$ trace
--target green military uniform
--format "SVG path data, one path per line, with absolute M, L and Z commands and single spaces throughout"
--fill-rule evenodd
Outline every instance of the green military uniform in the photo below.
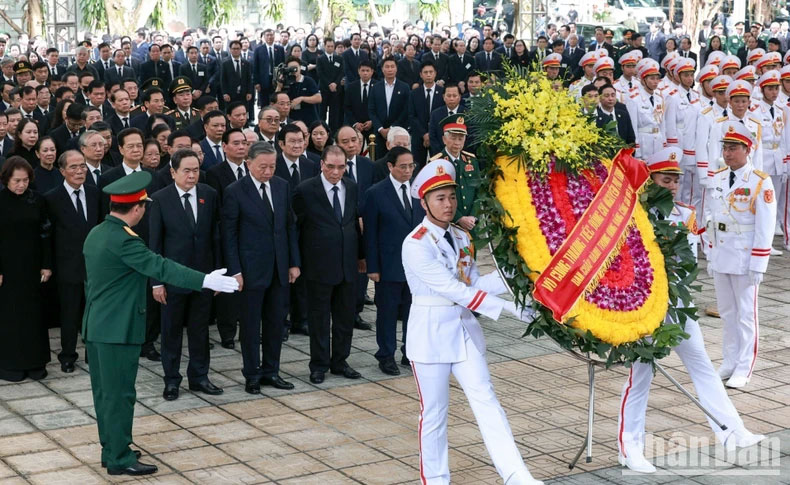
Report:
M 140 237 L 121 219 L 108 214 L 104 222 L 92 229 L 85 241 L 83 249 L 87 274 L 85 287 L 86 301 L 83 320 L 83 339 L 86 343 L 90 369 L 91 383 L 102 454 L 102 462 L 106 462 L 108 470 L 127 468 L 137 463 L 137 458 L 129 447 L 132 441 L 133 408 L 136 398 L 135 383 L 141 346 L 145 339 L 146 294 L 148 277 L 195 291 L 201 291 L 205 275 L 164 258 L 150 251 Z M 138 200 L 148 199 L 144 188 L 152 181 L 149 172 L 136 172 L 120 179 L 104 188 L 104 192 L 113 195 L 113 201 L 128 202 L 129 193 Z M 120 195 L 127 195 L 127 200 L 116 199 Z
M 473 215 L 474 204 L 481 177 L 479 166 L 474 154 L 462 150 L 457 159 L 449 154 L 445 147 L 441 152 L 432 157 L 431 160 L 440 159 L 445 159 L 453 163 L 456 171 L 456 188 L 457 208 L 454 221 L 462 217 Z M 442 132 L 467 134 L 467 128 L 462 113 L 446 117 L 439 122 Z
M 743 37 L 736 34 L 728 36 L 726 40 L 726 48 L 730 55 L 737 55 L 740 48 L 744 46 L 744 42 Z
M 193 121 L 199 118 L 199 111 L 191 107 L 187 111 L 182 113 L 177 107 L 166 112 L 164 114 L 174 119 L 174 125 L 176 130 L 186 129 Z M 172 80 L 169 89 L 171 99 L 174 99 L 175 95 L 184 91 L 192 92 L 191 82 L 189 78 L 185 76 L 179 76 Z M 190 104 L 192 98 L 190 95 Z
M 146 108 L 142 105 L 138 105 L 136 106 L 130 110 L 129 115 L 129 119 L 132 119 L 138 115 L 146 113 Z

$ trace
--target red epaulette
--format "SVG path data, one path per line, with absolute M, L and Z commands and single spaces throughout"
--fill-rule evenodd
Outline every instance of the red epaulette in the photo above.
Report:
M 639 96 L 640 93 L 638 92 L 630 96 L 631 99 L 636 98 L 638 96 Z
M 425 234 L 428 230 L 425 226 L 421 226 L 419 230 L 414 233 L 412 237 L 415 239 L 421 239 Z

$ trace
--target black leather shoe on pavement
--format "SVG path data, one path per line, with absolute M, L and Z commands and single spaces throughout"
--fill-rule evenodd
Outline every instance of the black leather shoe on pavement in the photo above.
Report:
M 364 304 L 367 305 L 374 305 L 375 303 L 376 302 L 367 295 L 365 295 Z
M 141 351 L 141 352 L 140 356 L 146 358 L 151 361 L 161 361 L 161 355 L 157 350 L 152 348 L 153 349 L 145 350 Z
M 289 339 L 289 333 L 290 332 L 287 331 L 283 332 L 282 341 L 283 342 L 287 342 Z
M 220 345 L 224 348 L 229 349 L 234 349 L 235 347 L 235 343 L 233 339 L 229 339 L 227 340 L 223 340 Z
M 277 389 L 290 390 L 294 389 L 294 384 L 291 383 L 284 380 L 278 375 L 272 377 L 262 377 L 260 380 L 260 385 L 273 387 Z
M 341 370 L 331 370 L 330 372 L 335 375 L 341 375 L 346 378 L 351 379 L 358 379 L 362 377 L 361 374 L 348 365 L 347 365 Z
M 408 366 L 410 366 L 410 360 L 404 355 L 403 354 L 401 361 L 401 365 Z
M 298 334 L 309 335 L 309 331 L 307 322 L 302 322 L 300 323 L 293 323 L 291 328 L 290 331 L 291 334 Z
M 140 450 L 133 450 L 133 451 L 137 460 L 141 459 L 142 453 Z M 102 468 L 107 468 L 107 463 L 104 461 L 102 461 L 101 464 Z
M 245 391 L 249 394 L 259 394 L 261 393 L 260 388 L 260 384 L 257 382 L 251 381 L 247 381 L 245 385 Z
M 400 375 L 400 371 L 395 362 L 393 358 L 389 360 L 379 362 L 379 367 L 382 372 L 388 375 L 395 376 Z
M 73 362 L 63 362 L 65 363 L 61 363 L 61 368 L 62 372 L 67 373 L 73 373 L 75 370 L 75 363 Z
M 196 383 L 189 383 L 189 391 L 195 391 L 200 392 L 211 395 L 218 395 L 224 393 L 223 389 L 220 388 L 214 385 L 208 380 L 204 380 L 204 381 Z
M 176 400 L 179 396 L 179 386 L 172 384 L 168 384 L 165 388 L 163 392 L 163 398 L 168 401 L 172 401 Z
M 324 382 L 325 378 L 325 373 L 322 371 L 314 371 L 310 373 L 309 381 L 314 384 L 319 384 Z
M 356 315 L 354 323 L 354 327 L 355 329 L 364 330 L 372 330 L 372 324 L 368 323 L 361 319 L 360 315 Z
M 136 476 L 152 474 L 157 472 L 158 470 L 157 466 L 138 462 L 126 468 L 121 468 L 117 469 L 109 468 L 107 470 L 108 474 L 113 475 L 127 475 Z

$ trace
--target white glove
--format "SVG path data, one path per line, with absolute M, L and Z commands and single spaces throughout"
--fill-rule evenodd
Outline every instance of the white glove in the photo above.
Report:
M 750 279 L 753 285 L 757 286 L 758 285 L 762 282 L 764 274 L 760 272 L 750 270 L 749 273 Z
M 535 319 L 536 313 L 531 307 L 522 308 L 517 306 L 514 302 L 507 301 L 504 306 L 502 310 L 506 311 L 518 319 L 523 322 L 528 323 Z
M 238 281 L 232 277 L 223 276 L 227 270 L 226 268 L 222 268 L 205 275 L 203 282 L 202 287 L 207 288 L 214 291 L 226 293 L 232 293 L 238 290 L 239 286 Z
M 712 265 L 709 261 L 707 265 L 706 264 L 706 269 L 708 276 L 712 278 L 714 277 L 713 272 Z

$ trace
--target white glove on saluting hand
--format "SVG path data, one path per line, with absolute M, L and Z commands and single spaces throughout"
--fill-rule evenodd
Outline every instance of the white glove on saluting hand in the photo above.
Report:
M 763 273 L 755 271 L 750 270 L 749 273 L 750 279 L 753 285 L 757 286 L 758 285 L 762 282 L 763 278 Z
M 534 310 L 531 308 L 527 308 L 517 307 L 514 302 L 507 301 L 503 307 L 503 310 L 506 311 L 521 321 L 527 323 L 529 323 L 534 320 L 536 315 Z
M 232 293 L 238 290 L 239 286 L 238 281 L 232 277 L 223 276 L 227 270 L 226 268 L 222 268 L 205 275 L 203 282 L 202 287 L 207 288 L 214 291 L 226 293 Z

